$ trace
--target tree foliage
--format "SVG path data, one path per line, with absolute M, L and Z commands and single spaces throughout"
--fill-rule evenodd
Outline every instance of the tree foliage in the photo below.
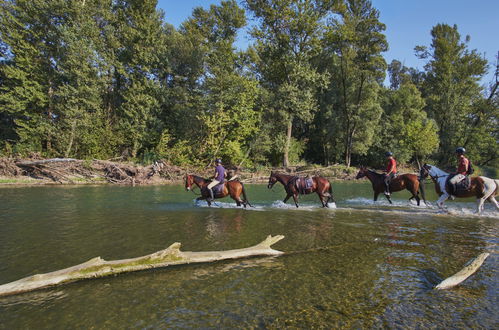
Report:
M 382 56 L 388 47 L 379 13 L 369 0 L 267 0 L 223 1 L 205 8 L 199 7 L 177 28 L 167 23 L 155 0 L 5 0 L 0 3 L 0 153 L 7 155 L 24 155 L 34 151 L 50 157 L 107 158 L 120 157 L 147 162 L 161 157 L 175 164 L 209 165 L 215 157 L 222 157 L 226 163 L 248 166 L 294 164 L 305 162 L 382 165 L 384 151 L 392 150 L 400 162 L 417 162 L 430 157 L 446 166 L 453 161 L 453 149 L 464 145 L 474 163 L 496 166 L 498 157 L 499 70 L 488 88 L 480 85 L 489 64 L 478 51 L 469 49 L 469 37 L 462 39 L 457 27 L 439 23 L 431 30 L 428 47 L 416 46 L 416 55 L 425 61 L 424 71 L 408 67 L 394 59 L 388 66 Z M 248 20 L 252 19 L 251 42 L 245 51 L 234 47 Z M 391 83 L 384 85 L 386 72 Z

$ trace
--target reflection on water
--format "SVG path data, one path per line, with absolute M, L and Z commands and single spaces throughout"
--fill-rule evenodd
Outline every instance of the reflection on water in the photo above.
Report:
M 260 242 L 269 234 L 287 236 L 274 247 L 290 253 L 279 257 L 254 258 L 199 265 L 188 265 L 69 284 L 65 286 L 14 296 L 0 298 L 0 328 L 92 328 L 241 327 L 245 328 L 318 327 L 389 327 L 393 328 L 452 327 L 497 328 L 497 294 L 499 287 L 497 273 L 498 215 L 488 204 L 485 216 L 473 216 L 474 200 L 450 202 L 448 207 L 457 214 L 439 214 L 436 209 L 415 206 L 407 201 L 409 194 L 395 194 L 395 204 L 372 203 L 370 184 L 334 183 L 338 209 L 321 209 L 316 195 L 302 198 L 299 209 L 279 201 L 284 195 L 281 187 L 269 192 L 264 185 L 247 185 L 248 195 L 255 208 L 238 210 L 229 199 L 218 202 L 218 207 L 208 208 L 203 204 L 195 205 L 192 194 L 185 193 L 181 186 L 134 187 L 114 187 L 110 186 L 7 188 L 0 189 L 0 284 L 27 276 L 64 268 L 100 255 L 108 260 L 140 256 L 165 248 L 175 241 L 182 242 L 182 249 L 187 251 L 218 250 L 246 247 Z M 469 260 L 485 250 L 492 253 L 480 270 L 460 287 L 445 291 L 431 290 L 435 284 L 459 270 Z

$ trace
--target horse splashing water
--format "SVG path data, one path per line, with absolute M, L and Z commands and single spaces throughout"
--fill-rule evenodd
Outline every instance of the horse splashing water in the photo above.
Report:
M 421 196 L 426 205 L 426 200 L 423 188 L 420 184 L 419 180 L 417 175 L 413 174 L 401 174 L 391 180 L 390 185 L 390 192 L 396 192 L 401 191 L 405 189 L 409 191 L 412 195 L 409 200 L 415 199 L 419 207 L 420 201 L 419 193 L 421 192 Z M 377 201 L 378 195 L 385 191 L 384 175 L 368 169 L 363 166 L 361 166 L 357 175 L 356 179 L 367 177 L 371 182 L 374 193 L 374 201 Z M 391 205 L 392 201 L 389 195 L 385 195 L 385 196 Z
M 285 204 L 289 198 L 292 196 L 296 206 L 298 209 L 298 198 L 299 194 L 309 194 L 314 192 L 318 195 L 323 207 L 329 207 L 329 201 L 335 203 L 332 190 L 332 186 L 326 178 L 319 176 L 315 176 L 307 180 L 307 178 L 279 173 L 276 173 L 272 171 L 269 178 L 268 187 L 270 190 L 276 182 L 280 182 L 284 187 L 287 195 L 283 201 Z M 306 185 L 308 180 L 311 185 Z
M 214 188 L 214 198 L 216 199 L 223 198 L 230 195 L 230 196 L 236 203 L 238 207 L 242 205 L 246 208 L 247 205 L 252 206 L 247 198 L 245 189 L 243 183 L 237 180 L 233 180 L 231 181 L 225 181 L 224 183 L 220 184 Z M 210 194 L 207 187 L 211 181 L 203 178 L 199 176 L 189 174 L 185 176 L 185 189 L 188 191 L 192 190 L 192 186 L 195 184 L 201 191 L 201 196 L 195 199 L 197 201 L 202 200 L 206 200 L 209 206 L 211 206 Z M 241 200 L 241 194 L 244 197 Z

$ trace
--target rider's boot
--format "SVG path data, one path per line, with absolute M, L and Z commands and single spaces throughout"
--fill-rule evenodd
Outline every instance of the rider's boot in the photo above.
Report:
M 210 196 L 210 202 L 213 202 L 214 200 L 214 194 L 212 189 L 208 189 Z

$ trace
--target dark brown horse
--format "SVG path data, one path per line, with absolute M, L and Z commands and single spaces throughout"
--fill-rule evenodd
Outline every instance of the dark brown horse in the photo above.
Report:
M 408 200 L 416 199 L 418 207 L 420 205 L 420 201 L 419 192 L 421 191 L 422 198 L 426 205 L 425 193 L 421 186 L 420 190 L 420 183 L 417 175 L 413 174 L 402 174 L 390 181 L 390 192 L 396 192 L 401 191 L 405 189 L 412 193 L 412 197 Z M 377 201 L 378 195 L 385 192 L 385 188 L 384 179 L 384 175 L 368 169 L 363 166 L 361 166 L 357 175 L 356 179 L 367 177 L 371 182 L 374 193 L 374 201 Z M 391 196 L 385 195 L 390 204 L 392 204 Z
M 239 206 L 243 205 L 245 208 L 247 205 L 251 206 L 247 198 L 246 193 L 244 186 L 240 181 L 235 180 L 233 181 L 225 181 L 223 184 L 224 186 L 222 190 L 214 195 L 215 199 L 223 198 L 230 195 L 231 198 L 236 201 L 238 207 Z M 187 191 L 192 190 L 193 184 L 197 185 L 201 192 L 201 196 L 196 199 L 197 201 L 202 200 L 207 200 L 208 205 L 211 206 L 210 195 L 207 187 L 211 181 L 195 175 L 185 175 L 185 188 Z M 244 199 L 241 199 L 241 195 L 243 195 Z
M 268 188 L 271 189 L 276 182 L 280 182 L 284 187 L 287 195 L 283 202 L 286 203 L 289 198 L 293 197 L 296 206 L 298 209 L 298 196 L 300 192 L 296 186 L 296 182 L 299 177 L 280 173 L 275 173 L 272 171 L 270 175 L 268 184 Z M 326 178 L 318 176 L 311 177 L 313 182 L 311 187 L 301 192 L 302 194 L 308 194 L 316 192 L 319 197 L 323 207 L 329 207 L 329 201 L 335 202 L 333 196 L 332 187 L 330 183 Z

